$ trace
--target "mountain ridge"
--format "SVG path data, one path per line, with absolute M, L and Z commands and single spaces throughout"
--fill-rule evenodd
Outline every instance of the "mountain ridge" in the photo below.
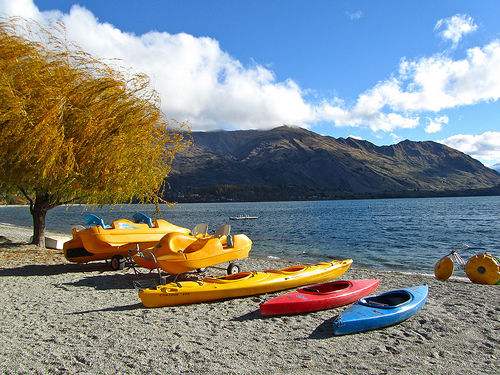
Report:
M 315 133 L 307 129 L 283 126 L 269 130 L 248 130 L 197 132 L 190 133 L 194 144 L 175 158 L 172 174 L 168 180 L 170 188 L 166 196 L 181 201 L 296 200 L 412 196 L 439 196 L 447 193 L 456 194 L 495 194 L 500 185 L 500 174 L 486 167 L 471 157 L 447 146 L 433 141 L 416 141 L 404 140 L 394 145 L 378 146 L 368 141 L 351 138 L 336 138 Z

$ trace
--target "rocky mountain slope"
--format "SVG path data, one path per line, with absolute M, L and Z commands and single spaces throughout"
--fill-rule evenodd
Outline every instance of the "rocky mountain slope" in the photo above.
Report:
M 193 144 L 189 149 L 176 157 L 173 173 L 168 177 L 169 189 L 165 195 L 178 201 L 274 200 L 325 199 L 360 197 L 427 196 L 440 195 L 494 194 L 500 191 L 500 174 L 467 155 L 444 145 L 432 141 L 416 142 L 406 140 L 392 146 L 377 146 L 367 141 L 350 138 L 336 138 L 320 135 L 304 129 L 284 126 L 270 130 L 192 132 Z

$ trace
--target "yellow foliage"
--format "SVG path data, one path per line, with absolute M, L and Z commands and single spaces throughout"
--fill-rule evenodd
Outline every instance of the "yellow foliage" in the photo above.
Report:
M 14 19 L 0 20 L 0 187 L 4 190 L 20 189 L 30 197 L 43 197 L 49 207 L 81 198 L 87 203 L 108 203 L 129 201 L 134 198 L 144 201 L 155 201 L 158 191 L 169 172 L 175 155 L 185 142 L 182 133 L 171 127 L 160 111 L 158 94 L 151 88 L 148 78 L 142 74 L 127 75 L 111 68 L 68 42 L 56 32 L 46 30 L 39 25 Z

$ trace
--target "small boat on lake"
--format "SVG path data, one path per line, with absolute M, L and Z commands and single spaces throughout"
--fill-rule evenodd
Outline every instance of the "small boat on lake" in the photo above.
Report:
M 329 309 L 346 305 L 353 303 L 376 290 L 380 284 L 380 280 L 376 279 L 365 279 L 361 280 L 340 280 L 321 284 L 311 285 L 297 290 L 268 300 L 260 305 L 260 311 L 263 316 L 269 316 L 299 314 Z
M 333 323 L 334 335 L 342 335 L 363 332 L 390 326 L 400 323 L 414 315 L 425 305 L 428 294 L 428 288 L 427 284 L 408 288 L 393 290 L 376 295 L 360 299 L 357 303 L 344 311 L 341 314 Z
M 242 215 L 237 215 L 239 216 L 230 217 L 231 220 L 253 220 L 258 219 L 258 216 Z

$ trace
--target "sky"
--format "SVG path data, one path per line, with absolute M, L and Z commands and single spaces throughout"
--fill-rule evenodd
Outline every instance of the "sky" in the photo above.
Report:
M 0 15 L 29 18 L 49 26 L 57 22 L 64 24 L 68 37 L 89 52 L 130 72 L 143 72 L 150 76 L 152 85 L 160 93 L 162 109 L 167 117 L 188 122 L 193 130 L 238 129 L 268 129 L 285 124 L 304 127 L 325 135 L 365 139 L 379 145 L 396 143 L 404 139 L 438 141 L 467 153 L 489 166 L 500 162 L 500 1 L 400 1 L 260 0 L 232 1 L 152 0 L 146 1 L 120 0 L 0 0 Z

